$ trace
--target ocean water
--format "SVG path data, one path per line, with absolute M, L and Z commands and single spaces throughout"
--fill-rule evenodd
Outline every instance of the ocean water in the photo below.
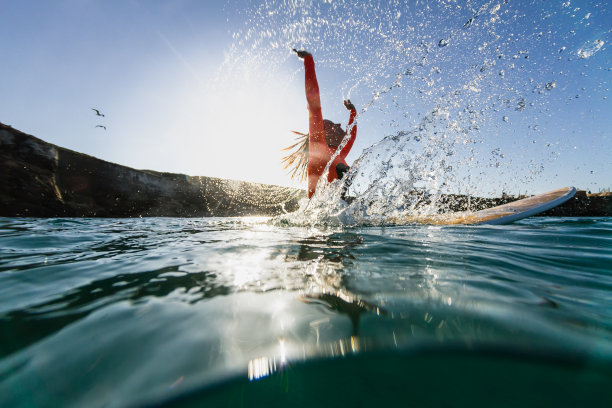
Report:
M 344 228 L 284 227 L 266 218 L 21 219 L 0 217 L 0 405 L 4 407 L 205 406 L 611 406 L 612 396 L 612 218 L 543 218 L 534 217 L 504 226 L 435 226 L 419 225 Z
M 257 150 L 236 142 L 230 153 L 278 151 L 294 142 L 290 129 L 305 131 L 307 117 L 303 96 L 303 66 L 290 49 L 305 49 L 315 55 L 324 117 L 345 123 L 347 115 L 341 100 L 350 98 L 357 107 L 358 137 L 349 160 L 350 204 L 338 199 L 344 185 L 320 181 L 316 194 L 295 213 L 276 219 L 257 218 L 27 219 L 0 218 L 0 407 L 264 406 L 571 407 L 612 407 L 612 218 L 530 218 L 505 226 L 388 225 L 390 220 L 407 215 L 427 215 L 449 210 L 440 206 L 441 193 L 481 196 L 541 192 L 568 185 L 595 191 L 609 187 L 609 134 L 610 8 L 605 1 L 376 1 L 251 0 L 227 3 L 233 41 L 209 87 L 193 83 L 194 94 L 172 98 L 189 104 L 169 132 L 181 146 L 196 146 L 223 128 L 223 135 L 257 141 Z M 182 43 L 169 34 L 167 43 L 198 80 L 202 46 Z M 303 121 L 282 121 L 298 110 Z M 262 95 L 283 103 L 277 109 Z M 199 50 L 194 58 L 184 53 L 191 48 Z M 237 161 L 250 173 L 249 162 Z M 180 135 L 196 135 L 193 143 Z M 273 139 L 285 131 L 287 140 Z

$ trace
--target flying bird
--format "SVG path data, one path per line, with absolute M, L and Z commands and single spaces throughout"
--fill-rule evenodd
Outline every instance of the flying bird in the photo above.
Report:
M 102 129 L 106 130 L 106 126 L 101 125 L 97 125 L 94 127 L 98 128 L 96 127 L 104 128 Z
M 105 117 L 104 116 L 106 115 L 99 113 L 101 112 L 97 109 L 93 108 L 91 109 L 94 110 L 97 116 Z

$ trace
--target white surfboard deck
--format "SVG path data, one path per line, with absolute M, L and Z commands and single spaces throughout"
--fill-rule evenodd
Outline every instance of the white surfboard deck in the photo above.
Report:
M 533 196 L 502 205 L 474 212 L 461 212 L 445 214 L 440 214 L 424 216 L 410 216 L 398 221 L 401 223 L 412 223 L 446 225 L 469 224 L 483 224 L 496 225 L 507 224 L 525 218 L 529 217 L 556 207 L 562 204 L 574 196 L 576 192 L 576 188 L 572 187 L 564 187 L 541 194 Z

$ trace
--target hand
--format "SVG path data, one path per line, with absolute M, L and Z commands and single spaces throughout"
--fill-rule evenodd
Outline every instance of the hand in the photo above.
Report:
M 347 110 L 356 110 L 355 106 L 353 104 L 350 100 L 344 100 L 344 106 L 345 106 Z
M 310 53 L 304 50 L 298 50 L 294 48 L 293 51 L 294 52 L 296 53 L 299 58 L 304 59 L 306 56 L 311 55 Z

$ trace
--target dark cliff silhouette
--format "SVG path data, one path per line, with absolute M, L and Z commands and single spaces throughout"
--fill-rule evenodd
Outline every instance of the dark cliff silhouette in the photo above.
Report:
M 155 216 L 187 217 L 220 216 L 275 215 L 297 210 L 299 198 L 306 196 L 304 191 L 290 188 L 207 177 L 193 177 L 181 174 L 163 173 L 147 170 L 137 170 L 103 160 L 54 145 L 0 123 L 0 216 L 65 217 L 122 217 Z

